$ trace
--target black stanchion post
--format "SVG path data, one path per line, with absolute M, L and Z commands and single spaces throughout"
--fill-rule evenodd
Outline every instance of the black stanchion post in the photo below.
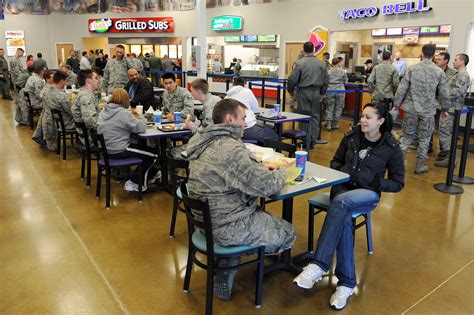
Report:
M 355 100 L 354 119 L 353 124 L 354 126 L 358 124 L 359 122 L 360 116 L 360 112 L 362 95 L 361 95 L 363 87 L 360 83 L 356 88 L 355 95 Z
M 248 85 L 249 89 L 252 89 L 252 82 L 248 82 Z
M 285 79 L 283 82 L 283 96 L 282 107 L 282 111 L 285 111 L 286 103 L 286 94 L 287 82 Z
M 261 98 L 261 106 L 264 107 L 265 107 L 265 102 L 264 104 L 265 100 L 265 79 L 262 79 L 262 83 Z
M 465 177 L 465 171 L 470 140 L 470 136 L 472 121 L 472 115 L 473 107 L 469 107 L 469 110 L 466 117 L 464 134 L 463 143 L 461 157 L 459 172 L 459 176 L 453 176 L 453 181 L 457 183 L 464 184 L 474 184 L 474 179 L 469 177 Z
M 228 79 L 226 79 L 226 93 L 230 88 L 230 80 Z
M 457 140 L 459 127 L 460 116 L 461 110 L 455 110 L 453 126 L 451 144 L 450 148 L 450 152 L 447 175 L 445 183 L 437 183 L 432 186 L 438 191 L 450 194 L 461 194 L 465 191 L 462 187 L 452 184 L 453 180 L 453 175 L 455 163 L 456 155 Z
M 187 74 L 186 72 L 182 72 L 181 76 L 182 76 L 183 87 L 187 88 L 186 87 L 186 74 Z
M 279 84 L 277 87 L 277 97 L 276 101 L 278 105 L 279 103 L 281 107 L 281 88 Z M 280 110 L 283 111 L 283 109 Z

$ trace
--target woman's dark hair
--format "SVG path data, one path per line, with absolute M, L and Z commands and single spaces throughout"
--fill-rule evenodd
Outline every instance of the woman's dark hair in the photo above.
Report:
M 390 133 L 392 131 L 393 123 L 392 115 L 389 113 L 388 109 L 384 104 L 378 103 L 367 103 L 364 107 L 364 109 L 368 107 L 374 108 L 376 111 L 378 118 L 379 119 L 384 118 L 384 122 L 380 127 L 380 131 L 383 135 L 386 131 Z

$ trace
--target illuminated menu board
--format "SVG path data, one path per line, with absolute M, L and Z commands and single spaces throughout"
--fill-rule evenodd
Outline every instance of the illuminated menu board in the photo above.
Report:
M 384 28 L 382 29 L 372 29 L 372 36 L 385 36 L 386 34 L 386 29 Z
M 402 34 L 402 29 L 401 27 L 399 28 L 387 28 L 386 33 L 387 36 L 401 36 Z
M 451 25 L 441 25 L 440 28 L 440 33 L 443 34 L 450 34 L 451 30 Z
M 438 34 L 439 32 L 439 26 L 422 26 L 420 30 L 420 34 Z

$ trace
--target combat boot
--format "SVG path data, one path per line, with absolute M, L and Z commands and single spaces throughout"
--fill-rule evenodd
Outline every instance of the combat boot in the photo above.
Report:
M 425 165 L 424 162 L 418 162 L 416 167 L 415 172 L 417 174 L 421 174 L 429 172 L 429 170 L 428 166 Z
M 331 126 L 332 124 L 330 120 L 327 120 L 326 123 L 326 128 L 329 132 L 330 131 L 332 130 Z
M 436 161 L 441 161 L 447 158 L 449 158 L 449 151 L 443 150 L 439 152 L 436 157 Z

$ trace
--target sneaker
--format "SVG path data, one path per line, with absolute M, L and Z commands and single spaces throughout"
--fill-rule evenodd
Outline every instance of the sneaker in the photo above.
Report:
M 331 121 L 326 121 L 326 128 L 329 132 L 330 131 L 333 129 L 331 128 L 332 124 Z
M 339 310 L 343 309 L 346 305 L 347 303 L 347 299 L 353 294 L 354 290 L 354 288 L 350 288 L 345 286 L 337 286 L 336 288 L 336 292 L 331 296 L 330 301 L 330 306 L 334 309 Z
M 429 170 L 428 166 L 427 166 L 423 164 L 418 164 L 415 170 L 415 174 L 420 174 L 429 172 Z
M 332 129 L 339 129 L 338 122 L 337 121 L 333 121 L 332 124 Z
M 233 283 L 237 272 L 237 270 L 232 270 L 230 271 L 220 271 L 216 272 L 216 275 L 214 281 L 214 292 L 220 299 L 225 300 L 230 300 L 232 292 Z M 219 267 L 224 267 L 237 266 L 240 262 L 240 257 L 231 257 L 229 258 L 221 259 L 217 262 Z
M 147 181 L 148 184 L 151 185 L 149 184 L 154 184 L 157 180 L 161 181 L 161 171 L 157 171 L 156 175 Z
M 127 181 L 124 186 L 124 190 L 128 191 L 129 192 L 138 192 L 139 190 L 139 185 L 135 183 L 131 180 L 127 180 Z M 147 187 L 148 186 L 142 186 L 142 192 L 146 191 Z
M 444 158 L 443 160 L 439 160 L 434 163 L 434 165 L 438 167 L 442 167 L 447 168 L 449 165 L 449 157 Z M 456 162 L 455 165 L 453 166 L 456 166 Z
M 315 283 L 322 279 L 322 276 L 325 272 L 321 267 L 315 264 L 311 263 L 304 267 L 302 272 L 293 280 L 294 284 L 301 288 L 307 289 L 311 289 Z

